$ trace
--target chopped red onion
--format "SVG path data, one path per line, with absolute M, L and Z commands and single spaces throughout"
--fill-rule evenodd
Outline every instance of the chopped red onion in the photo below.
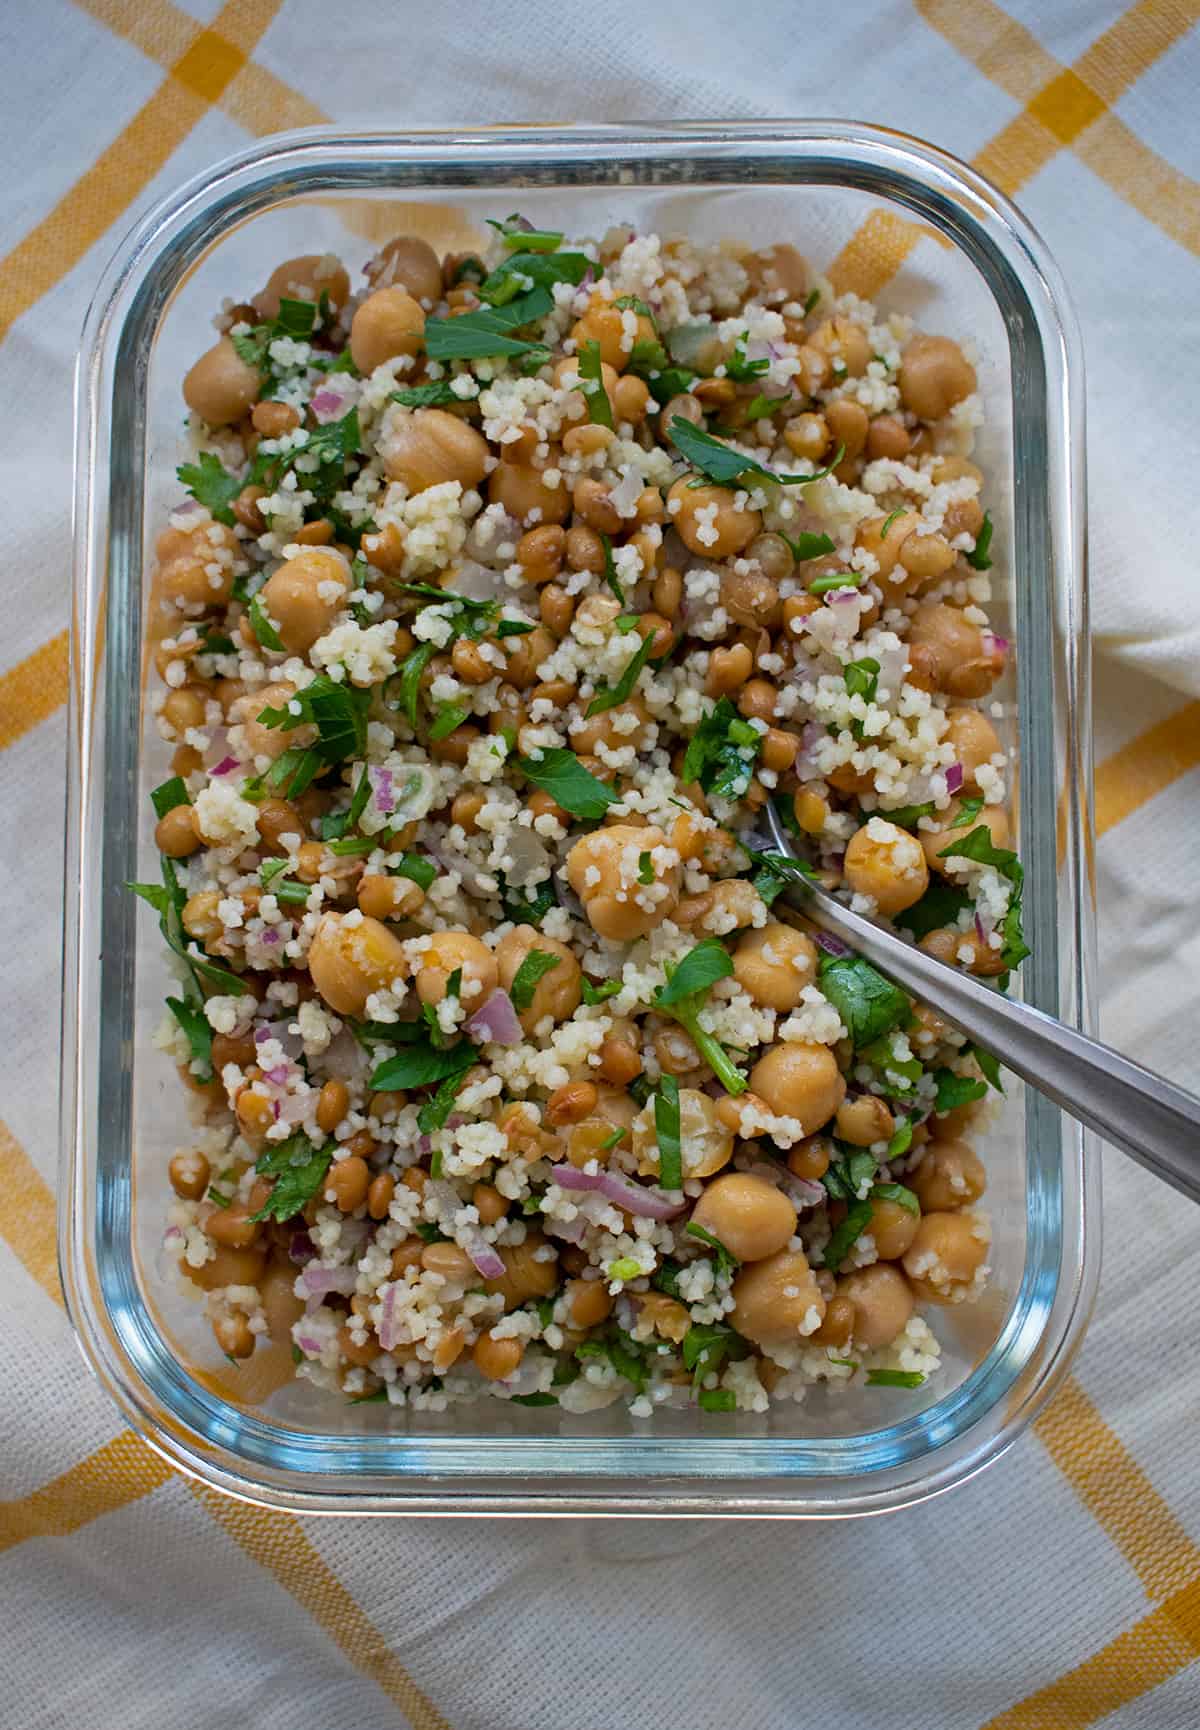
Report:
M 835 957 L 841 957 L 849 954 L 850 950 L 841 940 L 829 932 L 821 931 L 813 931 L 813 941 L 827 953 Z
M 288 1249 L 289 1259 L 298 1266 L 303 1266 L 315 1258 L 317 1252 L 310 1235 L 306 1230 L 297 1230 L 290 1235 Z
M 962 788 L 964 777 L 964 769 L 961 763 L 956 762 L 949 765 L 945 773 L 947 791 L 951 794 L 957 794 Z
M 523 1033 L 517 1013 L 511 999 L 504 989 L 495 989 L 481 1007 L 472 1014 L 465 1024 L 467 1035 L 479 1042 L 510 1046 L 521 1042 Z
M 982 919 L 977 911 L 974 916 L 974 926 L 977 937 L 981 942 L 985 942 L 987 934 Z
M 610 1171 L 587 1172 L 568 1164 L 551 1166 L 550 1178 L 563 1189 L 577 1192 L 588 1191 L 600 1193 L 608 1200 L 638 1216 L 664 1220 L 676 1217 L 685 1210 L 685 1204 L 674 1203 L 660 1191 L 649 1189 Z
M 492 1245 L 481 1236 L 472 1237 L 465 1245 L 468 1254 L 477 1271 L 486 1279 L 498 1279 L 503 1277 L 507 1269 L 502 1258 Z
M 279 933 L 273 928 L 267 927 L 257 934 L 257 939 L 259 943 L 269 946 L 276 945 L 279 941 Z
M 346 1266 L 331 1268 L 309 1264 L 303 1270 L 296 1282 L 307 1296 L 322 1297 L 335 1292 L 348 1297 L 355 1292 L 357 1284 L 357 1273 L 353 1267 Z
M 321 424 L 343 418 L 355 392 L 325 386 L 314 394 L 309 402 L 315 419 Z
M 981 634 L 985 652 L 1002 655 L 1006 654 L 1010 646 L 1009 639 L 992 631 L 984 630 Z
M 377 1330 L 381 1346 L 386 1351 L 394 1350 L 398 1344 L 404 1343 L 408 1331 L 396 1314 L 396 1302 L 399 1287 L 395 1284 L 388 1284 L 383 1289 L 381 1301 L 381 1312 Z
M 367 766 L 367 773 L 377 811 L 384 815 L 390 814 L 395 808 L 395 797 L 393 771 L 382 766 L 372 764 Z
M 321 1341 L 310 1335 L 296 1335 L 295 1342 L 304 1353 L 311 1356 L 319 1356 L 322 1349 Z
M 221 762 L 229 753 L 229 731 L 224 725 L 217 725 L 208 729 L 209 742 L 204 754 L 205 765 Z
M 232 755 L 228 755 L 208 771 L 210 777 L 222 777 L 239 767 L 238 759 Z
M 587 1223 L 581 1215 L 570 1221 L 547 1220 L 544 1225 L 545 1233 L 575 1246 L 581 1245 L 586 1233 Z
M 292 1031 L 291 1021 L 288 1016 L 274 1021 L 261 1024 L 256 1028 L 254 1036 L 256 1045 L 260 1045 L 271 1039 L 278 1041 L 288 1058 L 295 1062 L 299 1057 L 303 1049 L 301 1035 Z
M 289 1064 L 285 1063 L 273 1067 L 263 1072 L 266 1080 L 277 1086 L 285 1086 L 291 1074 L 291 1068 Z

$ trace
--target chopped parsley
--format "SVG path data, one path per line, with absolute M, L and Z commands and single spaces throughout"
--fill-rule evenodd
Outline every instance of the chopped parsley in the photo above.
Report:
M 728 485 L 746 475 L 752 475 L 782 485 L 806 485 L 823 478 L 832 472 L 844 455 L 844 446 L 840 446 L 833 459 L 826 467 L 811 474 L 780 474 L 767 468 L 755 458 L 726 444 L 679 416 L 674 416 L 669 425 L 670 437 L 683 457 L 713 484 Z
M 920 1204 L 914 1192 L 905 1186 L 894 1182 L 886 1182 L 872 1186 L 871 1199 L 891 1201 L 915 1215 L 920 1214 Z
M 611 404 L 603 384 L 601 352 L 599 342 L 593 338 L 584 342 L 577 357 L 581 382 L 580 387 L 586 401 L 590 422 L 612 430 L 614 424 Z
M 625 606 L 625 593 L 617 575 L 613 553 L 611 537 L 601 531 L 600 535 L 604 556 L 604 576 L 606 582 L 620 605 Z M 623 620 L 618 620 L 618 628 L 623 634 L 636 627 L 636 616 L 630 616 L 632 622 L 626 626 Z
M 741 1265 L 740 1259 L 731 1252 L 719 1238 L 694 1222 L 690 1222 L 686 1228 L 686 1234 L 702 1242 L 714 1252 L 715 1269 L 717 1276 L 731 1278 L 733 1274 Z
M 200 1081 L 205 1082 L 211 1080 L 213 1074 L 211 1050 L 212 1042 L 212 1028 L 202 1007 L 180 998 L 166 997 L 166 1005 L 188 1040 L 193 1072 Z
M 321 762 L 332 765 L 351 757 L 365 757 L 367 720 L 371 691 L 335 681 L 324 673 L 319 675 L 281 708 L 266 707 L 257 717 L 260 723 L 269 727 L 290 730 L 303 724 L 316 725 L 319 739 L 313 748 Z
M 440 706 L 428 730 L 428 737 L 431 742 L 440 742 L 458 729 L 466 720 L 471 711 L 466 703 L 446 703 Z
M 684 1367 L 692 1373 L 694 1386 L 698 1387 L 709 1374 L 719 1373 L 726 1360 L 746 1358 L 750 1351 L 748 1343 L 734 1329 L 719 1323 L 693 1325 L 683 1339 L 681 1350 Z
M 388 868 L 389 874 L 406 878 L 414 882 L 423 890 L 427 891 L 432 886 L 437 874 L 436 867 L 432 861 L 418 854 L 404 852 L 395 860 L 389 862 Z
M 364 764 L 353 790 L 349 807 L 344 811 L 326 814 L 321 820 L 321 835 L 323 840 L 334 841 L 339 839 L 356 826 L 367 804 L 370 794 L 370 781 Z
M 737 382 L 749 382 L 765 373 L 769 369 L 770 361 L 769 356 L 753 359 L 747 359 L 747 335 L 744 333 L 737 341 L 731 354 L 725 364 L 726 376 Z
M 547 316 L 554 303 L 549 290 L 539 286 L 501 306 L 496 305 L 480 308 L 453 318 L 426 320 L 424 333 L 427 358 L 443 362 L 458 359 L 488 358 L 504 355 L 550 358 L 545 344 L 519 339 L 512 332 Z
M 728 1093 L 736 1095 L 746 1091 L 747 1081 L 716 1038 L 699 1024 L 699 1016 L 711 985 L 733 973 L 733 964 L 723 945 L 715 938 L 707 938 L 697 945 L 674 967 L 667 966 L 667 981 L 654 995 L 653 1006 L 679 1022 L 690 1035 L 699 1052 Z
M 594 776 L 582 765 L 574 752 L 564 747 L 544 748 L 538 758 L 522 757 L 517 759 L 517 766 L 530 782 L 549 794 L 562 809 L 579 818 L 594 821 L 601 819 L 617 796 L 611 787 Z
M 926 1378 L 921 1372 L 881 1368 L 867 1370 L 866 1381 L 867 1386 L 884 1386 L 913 1389 L 922 1386 Z
M 835 543 L 828 534 L 802 531 L 796 538 L 784 537 L 796 562 L 803 562 L 835 551 Z
M 531 1006 L 538 984 L 545 975 L 560 965 L 562 958 L 547 951 L 531 948 L 522 960 L 509 989 L 509 994 L 515 1008 L 521 1013 Z
M 872 1212 L 871 1199 L 851 1202 L 844 1218 L 831 1234 L 824 1251 L 824 1266 L 832 1272 L 837 1272 L 857 1240 L 870 1223 Z
M 185 782 L 180 776 L 174 776 L 150 791 L 150 797 L 156 816 L 160 819 L 177 807 L 190 804 L 190 799 Z
M 1024 940 L 1022 921 L 1023 868 L 1015 851 L 995 846 L 987 825 L 980 824 L 962 839 L 941 850 L 938 857 L 946 859 L 960 858 L 990 866 L 1009 880 L 1013 887 L 1011 898 L 1001 927 L 1003 942 L 1001 958 L 1006 969 L 1016 966 L 1031 953 Z
M 932 883 L 924 895 L 912 906 L 896 914 L 895 922 L 908 930 L 917 942 L 934 930 L 955 925 L 960 913 L 971 904 L 969 896 L 963 890 L 941 881 Z M 893 822 L 897 821 L 896 814 L 888 812 L 886 817 Z
M 197 948 L 190 948 L 182 923 L 182 912 L 188 898 L 187 891 L 179 882 L 174 862 L 163 854 L 160 859 L 163 884 L 127 883 L 127 887 L 150 905 L 160 915 L 160 930 L 170 949 L 186 963 L 189 975 L 185 995 L 188 1001 L 199 1008 L 203 1002 L 202 980 L 226 995 L 243 995 L 247 989 L 245 982 L 233 971 L 213 961 Z
M 371 1077 L 371 1089 L 377 1091 L 407 1090 L 440 1082 L 463 1071 L 475 1061 L 475 1047 L 465 1039 L 446 1049 L 436 1049 L 426 1036 L 417 1036 L 376 1068 Z
M 285 645 L 276 628 L 268 616 L 261 594 L 254 594 L 249 603 L 248 614 L 253 631 L 261 646 L 273 652 L 285 652 Z
M 700 1409 L 709 1412 L 731 1412 L 736 1410 L 736 1395 L 732 1390 L 723 1388 L 700 1390 L 697 1397 L 697 1403 Z
M 450 379 L 442 379 L 417 386 L 399 388 L 390 394 L 392 401 L 411 409 L 427 407 L 446 407 L 460 405 L 465 399 L 453 390 Z
M 764 736 L 741 716 L 729 698 L 723 696 L 700 722 L 687 746 L 680 776 L 683 785 L 698 783 L 705 792 L 720 797 L 735 799 L 742 797 L 749 787 Z
M 990 556 L 990 550 L 994 527 L 989 512 L 985 512 L 982 524 L 973 550 L 965 555 L 969 565 L 978 570 L 985 571 L 991 568 L 993 562 Z
M 179 465 L 176 477 L 196 501 L 207 508 L 214 519 L 228 526 L 233 526 L 236 520 L 232 508 L 233 501 L 238 497 L 246 483 L 230 474 L 213 452 L 201 452 L 196 463 Z
M 854 955 L 836 957 L 825 955 L 822 959 L 819 970 L 820 989 L 836 1009 L 857 1050 L 867 1046 L 906 1021 L 909 1012 L 909 1000 L 905 993 L 889 981 L 864 959 Z
M 920 819 L 933 813 L 935 808 L 931 801 L 892 809 L 871 812 L 869 816 L 878 816 L 894 825 L 911 831 L 915 830 Z
M 969 827 L 983 808 L 984 802 L 982 796 L 973 796 L 962 799 L 957 813 L 954 820 L 948 827 L 952 830 L 956 830 Z
M 659 1151 L 659 1176 L 662 1187 L 668 1190 L 682 1190 L 683 1180 L 680 1099 L 678 1082 L 674 1076 L 664 1074 L 654 1095 L 654 1113 L 656 1138 Z
M 986 1081 L 959 1074 L 944 1067 L 934 1071 L 933 1077 L 937 1090 L 934 1110 L 937 1114 L 942 1115 L 985 1096 L 988 1090 Z
M 605 1001 L 619 993 L 622 988 L 622 981 L 611 979 L 596 985 L 585 976 L 581 979 L 582 999 L 586 1005 L 593 1006 Z
M 298 1214 L 320 1189 L 332 1159 L 332 1143 L 317 1150 L 303 1133 L 298 1132 L 286 1140 L 264 1151 L 257 1160 L 255 1169 L 259 1175 L 276 1178 L 264 1207 L 251 1216 L 255 1221 L 269 1219 L 285 1222 Z
M 601 687 L 588 705 L 586 718 L 601 713 L 628 701 L 652 652 L 654 644 L 654 632 L 644 638 L 624 669 L 616 685 L 610 687 Z

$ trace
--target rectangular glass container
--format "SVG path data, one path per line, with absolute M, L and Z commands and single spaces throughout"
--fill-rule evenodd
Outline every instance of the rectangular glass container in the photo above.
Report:
M 243 1498 L 306 1511 L 854 1515 L 901 1506 L 960 1482 L 1009 1446 L 1062 1379 L 1085 1323 L 1097 1276 L 1099 1207 L 1095 1153 L 1078 1127 L 1015 1080 L 982 1149 L 989 1168 L 993 1280 L 984 1302 L 936 1313 L 944 1369 L 922 1390 L 858 1389 L 840 1397 L 818 1390 L 763 1417 L 660 1412 L 651 1424 L 614 1407 L 586 1418 L 483 1401 L 433 1415 L 339 1401 L 293 1379 L 282 1347 L 231 1369 L 161 1254 L 167 1158 L 184 1135 L 180 1081 L 152 1041 L 168 979 L 157 926 L 122 885 L 157 873 L 146 792 L 166 775 L 167 750 L 149 723 L 142 624 L 154 536 L 180 492 L 173 471 L 185 452 L 180 378 L 208 339 L 214 309 L 255 289 L 282 258 L 332 249 L 354 269 L 391 233 L 417 230 L 442 247 L 467 247 L 486 217 L 519 208 L 540 225 L 600 236 L 611 224 L 761 245 L 788 239 L 822 272 L 868 216 L 882 235 L 925 234 L 880 297 L 930 329 L 973 341 L 987 414 L 979 454 L 996 531 L 997 624 L 1016 638 L 1015 672 L 1000 691 L 1017 760 L 1017 836 L 1026 871 L 1026 921 L 1033 952 L 1020 981 L 1030 1001 L 1074 1024 L 1089 1024 L 1093 937 L 1089 722 L 1084 581 L 1082 367 L 1076 330 L 1062 282 L 1038 235 L 991 185 L 944 153 L 895 133 L 838 122 L 352 134 L 320 130 L 265 140 L 185 185 L 136 226 L 107 269 L 86 322 L 77 375 L 76 548 L 65 929 L 60 1257 L 67 1302 L 85 1354 L 129 1421 L 175 1465 Z

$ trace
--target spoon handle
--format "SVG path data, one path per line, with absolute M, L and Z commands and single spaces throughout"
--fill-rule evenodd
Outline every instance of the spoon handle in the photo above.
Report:
M 1108 1142 L 1117 1145 L 1141 1165 L 1196 1202 L 1200 1200 L 1200 1098 L 1034 1007 L 1009 999 L 957 969 L 939 961 L 849 909 L 817 887 L 799 883 L 785 892 L 798 908 L 994 1054 L 1006 1066 Z

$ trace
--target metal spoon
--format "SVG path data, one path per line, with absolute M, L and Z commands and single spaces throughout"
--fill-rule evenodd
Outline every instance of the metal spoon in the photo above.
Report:
M 1194 1201 L 1200 1201 L 1200 1099 L 1108 1047 L 1035 1008 L 1010 999 L 950 965 L 941 962 L 850 909 L 816 884 L 799 877 L 782 892 L 798 909 L 993 1053 L 1001 1062 L 1083 1124 Z M 765 811 L 778 852 L 794 860 L 797 856 L 771 805 Z

